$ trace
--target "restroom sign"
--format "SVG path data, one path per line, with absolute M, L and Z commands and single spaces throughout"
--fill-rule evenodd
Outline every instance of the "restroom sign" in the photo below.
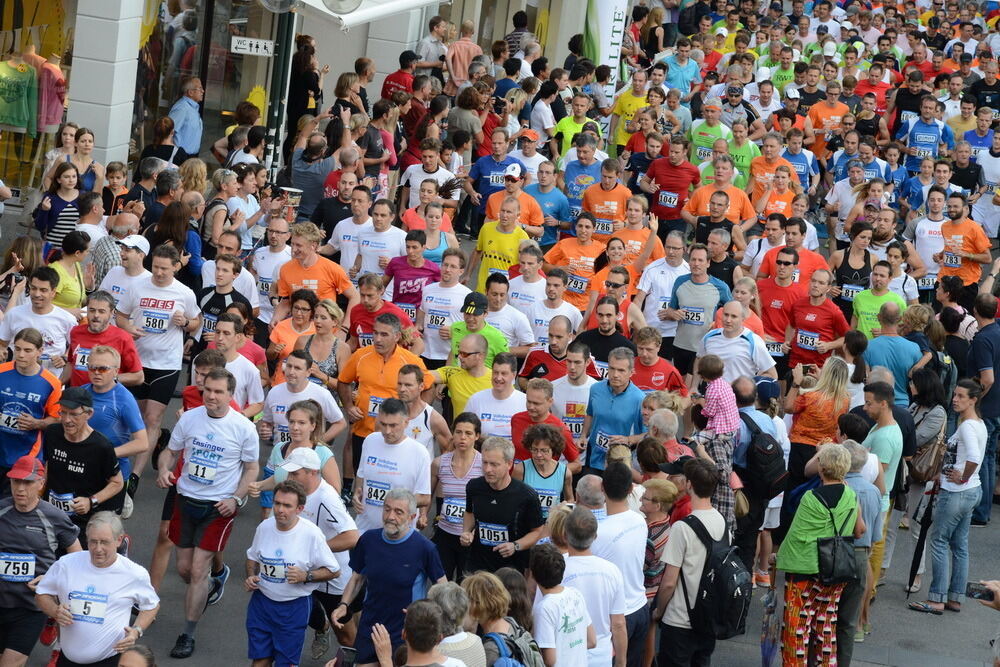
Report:
M 269 57 L 274 56 L 274 41 L 270 40 L 233 36 L 232 38 L 230 51 L 235 54 L 240 54 Z

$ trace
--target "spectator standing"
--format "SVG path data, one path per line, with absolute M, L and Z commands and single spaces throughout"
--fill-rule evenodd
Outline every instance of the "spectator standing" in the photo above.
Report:
M 204 99 L 205 90 L 200 79 L 195 77 L 183 82 L 181 89 L 181 96 L 170 109 L 169 115 L 174 124 L 174 141 L 178 147 L 191 156 L 196 156 L 200 153 L 203 128 L 200 105 Z

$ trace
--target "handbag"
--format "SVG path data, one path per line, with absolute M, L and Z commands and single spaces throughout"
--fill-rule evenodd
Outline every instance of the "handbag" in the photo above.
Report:
M 847 516 L 838 530 L 832 510 L 820 495 L 812 493 L 823 505 L 828 511 L 835 535 L 817 539 L 818 561 L 819 567 L 817 577 L 822 585 L 832 585 L 857 581 L 858 575 L 854 550 L 854 536 L 842 534 L 857 509 L 856 507 Z
M 946 446 L 945 437 L 945 425 L 935 439 L 917 451 L 910 461 L 910 476 L 916 483 L 925 483 L 936 479 L 941 473 Z
M 742 488 L 738 489 L 734 489 L 734 515 L 737 519 L 742 518 L 749 513 L 750 509 L 748 498 Z

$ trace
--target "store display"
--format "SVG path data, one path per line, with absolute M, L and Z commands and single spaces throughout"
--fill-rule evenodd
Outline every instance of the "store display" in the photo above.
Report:
M 36 71 L 17 54 L 6 61 L 0 62 L 0 129 L 21 133 L 27 133 L 33 137 L 37 134 L 37 122 L 38 92 Z
M 38 132 L 51 133 L 56 131 L 61 123 L 67 95 L 67 84 L 65 76 L 59 65 L 61 58 L 53 53 L 43 64 L 39 73 Z

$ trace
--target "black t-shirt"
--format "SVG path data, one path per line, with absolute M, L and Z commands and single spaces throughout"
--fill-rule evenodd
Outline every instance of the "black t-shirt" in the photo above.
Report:
M 722 229 L 729 232 L 732 237 L 733 223 L 727 219 L 724 219 L 720 222 L 713 222 L 710 216 L 700 216 L 696 219 L 695 234 L 695 239 L 697 243 L 707 244 L 710 233 L 717 229 Z M 735 248 L 731 241 L 729 249 L 731 251 Z
M 922 41 L 924 41 L 929 50 L 938 50 L 943 51 L 947 44 L 948 40 L 942 32 L 938 31 L 938 34 L 932 36 L 925 32 L 918 33 Z
M 309 219 L 324 231 L 324 243 L 330 239 L 336 225 L 341 221 L 352 216 L 350 201 L 346 202 L 341 201 L 338 197 L 331 197 L 320 200 Z
M 738 264 L 732 257 L 727 255 L 724 260 L 718 262 L 711 260 L 707 271 L 709 275 L 718 279 L 727 284 L 732 291 L 734 283 L 733 275 Z
M 364 135 L 361 136 L 358 141 L 358 147 L 364 151 L 363 157 L 367 159 L 376 159 L 382 157 L 385 147 L 379 129 L 371 125 L 369 125 Z M 365 165 L 365 176 L 372 176 L 377 178 L 381 168 L 381 164 Z
M 141 151 L 140 160 L 149 157 L 156 157 L 168 162 L 177 167 L 189 158 L 194 157 L 190 155 L 180 147 L 172 145 L 148 145 Z
M 127 193 L 116 200 L 116 205 L 122 207 L 126 204 L 132 201 L 142 201 L 146 208 L 144 215 L 143 226 L 148 226 L 144 219 L 149 215 L 149 209 L 156 201 L 156 195 L 155 188 L 147 190 L 137 182 Z M 115 213 L 120 212 L 115 209 Z
M 214 333 L 219 316 L 225 312 L 228 307 L 237 302 L 251 306 L 247 298 L 234 289 L 225 294 L 217 292 L 215 286 L 203 288 L 198 298 L 199 307 L 203 316 L 202 335 L 196 344 L 196 349 L 203 350 L 208 345 L 203 334 Z
M 894 101 L 895 107 L 897 111 L 896 117 L 890 128 L 893 134 L 897 131 L 901 124 L 902 112 L 907 111 L 920 114 L 920 100 L 929 93 L 922 89 L 916 94 L 912 93 L 906 84 L 895 90 Z
M 977 98 L 977 107 L 987 106 L 995 110 L 1000 108 L 1000 79 L 998 79 L 991 85 L 986 83 L 985 79 L 980 79 L 972 84 L 969 89 L 969 93 Z
M 952 163 L 953 170 L 953 174 L 950 180 L 951 183 L 967 191 L 967 194 L 976 192 L 981 184 L 982 176 L 982 166 L 976 163 L 970 161 L 968 166 L 961 168 Z
M 65 437 L 63 424 L 57 423 L 48 426 L 44 432 L 44 447 L 48 463 L 47 476 L 49 501 L 65 510 L 65 503 L 75 497 L 91 497 L 105 488 L 111 478 L 120 472 L 118 460 L 113 447 L 104 434 L 94 431 L 81 442 L 69 442 Z M 98 510 L 116 511 L 121 509 L 121 494 L 99 506 Z M 85 526 L 89 516 L 69 513 L 71 521 L 78 526 Z
M 508 565 L 522 571 L 526 568 L 528 561 L 528 550 L 522 550 L 507 559 L 494 550 L 495 546 L 504 542 L 512 542 L 544 524 L 537 492 L 521 481 L 512 478 L 507 487 L 499 491 L 492 488 L 482 476 L 468 482 L 466 489 L 466 510 L 474 515 L 477 523 L 474 540 L 471 545 L 468 572 L 483 570 L 493 572 Z
M 65 512 L 44 501 L 39 502 L 35 509 L 22 513 L 13 506 L 13 499 L 9 497 L 0 501 L 0 544 L 3 552 L 10 554 L 34 554 L 34 576 L 29 576 L 24 572 L 30 572 L 29 566 L 8 559 L 0 568 L 0 608 L 34 608 L 34 593 L 25 583 L 36 576 L 44 575 L 58 557 L 64 554 L 77 538 L 80 530 L 70 520 Z M 54 539 L 58 549 L 54 552 L 50 546 L 50 537 Z
M 627 184 L 627 186 L 632 193 L 636 195 L 648 198 L 648 194 L 641 190 L 639 186 L 639 182 L 646 172 L 653 160 L 649 158 L 646 152 L 639 152 L 631 155 L 625 170 L 633 173 Z
M 636 349 L 633 343 L 627 338 L 617 331 L 609 336 L 604 335 L 600 333 L 599 329 L 595 328 L 582 332 L 575 340 L 587 344 L 590 349 L 591 353 L 596 361 L 606 365 L 610 351 L 619 347 L 627 347 L 635 353 Z M 603 378 L 606 374 L 605 369 L 599 367 Z
M 826 99 L 826 94 L 824 90 L 818 88 L 813 92 L 807 92 L 804 87 L 798 89 L 800 100 L 797 113 L 802 116 L 806 116 L 811 106 Z

